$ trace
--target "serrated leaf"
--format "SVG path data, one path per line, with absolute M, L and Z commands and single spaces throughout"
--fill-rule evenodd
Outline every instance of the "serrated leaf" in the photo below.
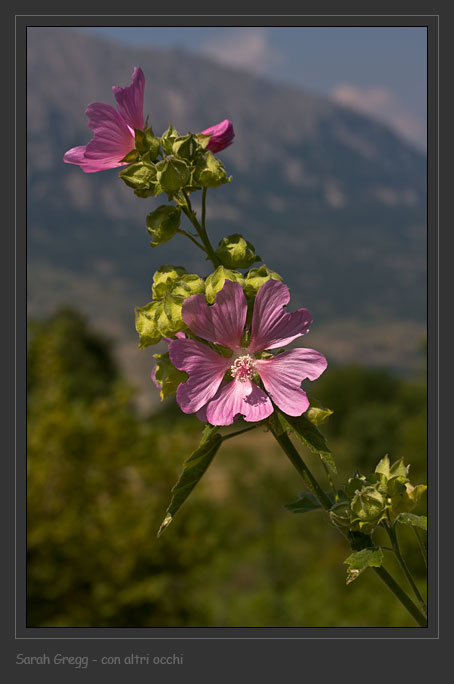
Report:
M 427 516 L 421 516 L 406 512 L 400 514 L 397 518 L 397 522 L 413 526 L 418 527 L 426 531 L 427 531 Z
M 358 578 L 361 573 L 369 567 L 381 567 L 383 560 L 383 553 L 381 549 L 373 547 L 375 548 L 366 548 L 351 554 L 351 555 L 343 562 L 349 566 L 347 570 L 347 578 L 346 583 L 349 584 Z
M 183 471 L 172 490 L 172 496 L 171 501 L 167 509 L 166 514 L 157 534 L 158 538 L 164 532 L 173 520 L 176 514 L 206 471 L 217 452 L 222 442 L 222 437 L 215 431 L 218 429 L 213 426 L 207 426 L 204 431 L 200 445 L 185 462 L 183 466 Z
M 301 498 L 294 502 L 284 505 L 284 507 L 291 512 L 296 513 L 304 513 L 323 508 L 313 493 L 305 492 L 300 494 Z
M 325 439 L 314 424 L 304 415 L 296 417 L 285 415 L 279 411 L 278 414 L 280 422 L 284 430 L 293 432 L 303 444 L 313 452 L 319 455 L 320 457 L 333 472 L 337 474 L 337 468 L 331 453 L 326 443 Z

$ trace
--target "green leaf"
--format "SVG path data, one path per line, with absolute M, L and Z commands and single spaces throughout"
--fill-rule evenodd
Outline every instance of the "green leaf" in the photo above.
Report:
M 213 304 L 216 300 L 216 295 L 223 287 L 226 279 L 235 282 L 239 282 L 243 287 L 244 283 L 244 279 L 240 272 L 227 269 L 220 265 L 211 275 L 206 278 L 205 285 L 205 293 L 206 299 L 209 304 Z
M 253 268 L 245 275 L 245 294 L 249 297 L 255 297 L 255 296 L 262 285 L 267 281 L 271 279 L 282 281 L 282 277 L 277 273 L 269 269 L 265 264 L 257 268 Z
M 171 155 L 169 155 L 156 164 L 157 176 L 157 180 L 162 190 L 170 195 L 174 194 L 179 190 L 185 186 L 189 180 L 190 174 L 190 170 L 186 162 Z
M 323 508 L 317 499 L 314 494 L 308 492 L 304 492 L 300 494 L 300 499 L 294 502 L 285 505 L 284 507 L 291 512 L 296 513 L 304 513 Z
M 257 261 L 261 261 L 260 257 L 256 256 L 254 246 L 239 234 L 233 234 L 225 238 L 220 241 L 216 250 L 216 254 L 224 267 L 234 269 L 240 268 L 244 269 L 248 268 Z
M 331 453 L 326 443 L 325 439 L 314 424 L 304 414 L 298 417 L 294 417 L 286 415 L 278 411 L 279 420 L 284 430 L 293 432 L 303 444 L 307 447 L 314 453 L 318 454 L 328 467 L 335 473 L 337 473 L 337 468 Z
M 406 512 L 400 514 L 397 518 L 397 522 L 408 525 L 415 526 L 427 531 L 427 516 L 421 516 Z
M 166 514 L 158 532 L 158 538 L 165 531 L 172 521 L 180 508 L 206 471 L 217 452 L 222 442 L 222 437 L 215 431 L 218 429 L 213 426 L 207 426 L 204 431 L 200 445 L 185 462 L 183 466 L 183 471 L 175 486 L 173 487 L 171 501 L 167 509 Z
M 383 560 L 383 553 L 381 549 L 373 547 L 374 548 L 366 548 L 351 554 L 351 555 L 343 562 L 349 566 L 347 570 L 347 578 L 346 583 L 349 584 L 358 578 L 361 573 L 369 567 L 381 567 Z
M 139 348 L 144 348 L 148 346 L 153 345 L 160 341 L 161 337 L 161 333 L 158 328 L 157 321 L 159 313 L 159 302 L 151 302 L 143 307 L 136 307 L 135 312 L 135 319 L 136 329 L 139 334 Z
M 168 241 L 173 238 L 179 228 L 181 216 L 181 208 L 177 206 L 162 205 L 148 215 L 146 220 L 148 233 L 152 239 L 150 245 L 155 247 Z
M 217 187 L 223 184 L 231 181 L 231 177 L 227 178 L 226 172 L 223 164 L 211 151 L 207 150 L 201 154 L 196 164 L 193 175 L 193 184 L 205 187 Z
M 156 360 L 156 365 L 154 373 L 156 381 L 161 387 L 160 396 L 162 400 L 176 393 L 178 385 L 186 381 L 188 377 L 187 373 L 179 370 L 171 363 L 168 352 L 166 353 L 153 355 Z

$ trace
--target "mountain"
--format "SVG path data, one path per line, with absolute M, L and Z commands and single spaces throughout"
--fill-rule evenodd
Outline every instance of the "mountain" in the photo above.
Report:
M 417 363 L 417 346 L 424 334 L 426 301 L 426 158 L 382 125 L 314 93 L 269 81 L 182 50 L 135 49 L 89 36 L 73 28 L 28 28 L 28 277 L 30 314 L 44 315 L 60 302 L 73 304 L 87 312 L 97 326 L 117 338 L 124 363 L 137 378 L 151 365 L 151 352 L 137 352 L 132 307 L 149 302 L 152 274 L 162 263 L 184 264 L 206 275 L 210 269 L 183 236 L 153 250 L 149 247 L 144 218 L 166 198 L 138 199 L 118 178 L 117 170 L 88 174 L 61 161 L 67 148 L 87 143 L 91 137 L 84 111 L 87 104 L 96 100 L 114 104 L 111 85 L 128 85 L 134 65 L 141 65 L 146 77 L 145 112 L 158 135 L 171 123 L 181 132 L 197 132 L 227 117 L 233 121 L 236 135 L 234 144 L 220 154 L 234 182 L 208 193 L 207 225 L 215 243 L 224 235 L 240 231 L 253 243 L 266 263 L 284 276 L 292 291 L 292 304 L 310 308 L 315 322 L 306 344 L 322 349 L 331 360 L 387 364 L 407 371 Z

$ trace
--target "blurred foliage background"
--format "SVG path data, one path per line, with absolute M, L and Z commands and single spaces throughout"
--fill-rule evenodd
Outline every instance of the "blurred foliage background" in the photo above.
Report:
M 269 433 L 257 430 L 225 443 L 197 488 L 162 538 L 156 538 L 173 486 L 181 470 L 181 464 L 198 443 L 202 425 L 192 416 L 184 416 L 170 399 L 148 417 L 137 412 L 133 389 L 125 382 L 114 360 L 112 344 L 93 331 L 77 311 L 63 308 L 47 319 L 30 321 L 28 340 L 28 573 L 27 626 L 115 627 L 352 626 L 415 626 L 410 617 L 372 571 L 368 571 L 346 588 L 344 560 L 351 551 L 320 511 L 298 516 L 285 511 L 283 504 L 296 500 L 303 484 Z M 412 483 L 426 482 L 426 390 L 422 348 L 420 376 L 407 380 L 384 370 L 355 366 L 332 367 L 307 389 L 335 413 L 322 428 L 339 466 L 338 482 L 343 482 L 358 468 L 367 474 L 387 452 L 393 461 L 403 457 L 411 466 Z M 399 534 L 420 588 L 424 589 L 425 571 L 412 530 L 405 528 Z M 324 473 L 314 457 L 307 453 L 303 455 L 322 480 Z M 388 569 L 400 573 L 387 558 Z

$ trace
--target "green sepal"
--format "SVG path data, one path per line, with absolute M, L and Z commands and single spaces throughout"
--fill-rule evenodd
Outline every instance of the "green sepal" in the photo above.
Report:
M 420 528 L 427 531 L 427 516 L 421 516 L 406 512 L 405 512 L 398 515 L 396 522 Z
M 152 289 L 153 297 L 156 300 L 162 298 L 165 292 L 171 292 L 175 283 L 186 273 L 186 269 L 182 267 L 170 265 L 163 265 L 154 273 Z
M 344 562 L 344 563 L 348 565 L 346 583 L 349 584 L 358 578 L 361 573 L 369 567 L 380 567 L 383 562 L 383 551 L 379 548 L 373 547 L 371 548 L 366 548 L 351 554 Z
M 366 486 L 355 494 L 351 502 L 351 530 L 360 531 L 367 534 L 372 532 L 386 516 L 386 497 L 372 486 Z
M 212 136 L 212 134 L 205 134 L 199 133 L 194 136 L 202 149 L 205 149 L 209 143 L 210 140 Z
M 160 138 L 158 138 L 159 142 L 163 149 L 166 154 L 171 154 L 172 150 L 173 142 L 180 136 L 177 130 L 171 125 L 169 125 L 168 129 L 164 132 Z
M 181 208 L 177 206 L 162 205 L 148 215 L 146 220 L 148 233 L 152 239 L 150 245 L 155 247 L 168 241 L 173 238 L 179 228 L 181 217 Z
M 196 186 L 207 187 L 217 187 L 232 180 L 228 178 L 223 164 L 211 151 L 205 150 L 198 159 L 193 174 L 192 181 Z
M 162 301 L 158 310 L 157 322 L 158 328 L 162 335 L 166 337 L 170 337 L 174 335 L 178 332 L 187 328 L 182 318 L 182 309 L 183 297 L 177 296 L 165 291 Z
M 171 196 L 173 195 L 181 189 L 184 188 L 188 181 L 190 176 L 190 170 L 186 162 L 171 155 L 156 163 L 157 177 L 157 181 L 164 192 Z
M 138 151 L 135 149 L 133 149 L 124 156 L 120 161 L 120 162 L 124 162 L 130 164 L 137 161 L 139 154 L 138 156 Z
M 293 432 L 303 444 L 307 447 L 314 453 L 318 454 L 325 463 L 336 474 L 337 470 L 334 460 L 323 436 L 312 422 L 304 414 L 298 417 L 289 416 L 278 411 L 279 420 L 284 430 Z
M 126 167 L 120 172 L 120 176 L 125 183 L 131 188 L 143 191 L 151 190 L 151 186 L 157 180 L 157 169 L 154 164 L 146 164 L 140 161 Z
M 391 518 L 394 519 L 401 513 L 405 513 L 410 511 L 416 506 L 427 489 L 427 485 L 420 485 L 414 486 L 400 477 L 396 477 L 389 481 L 388 486 L 388 494 L 390 498 L 390 506 L 389 506 Z
M 176 393 L 177 387 L 182 383 L 186 381 L 188 377 L 187 373 L 179 370 L 171 363 L 168 352 L 160 354 L 155 354 L 153 355 L 156 360 L 156 365 L 154 375 L 157 383 L 160 384 L 161 388 L 160 394 L 161 400 Z
M 202 149 L 195 135 L 189 133 L 185 136 L 181 136 L 175 139 L 172 146 L 172 153 L 177 156 L 192 162 L 202 150 Z
M 254 246 L 239 234 L 234 234 L 223 238 L 219 243 L 215 253 L 225 268 L 235 269 L 239 268 L 244 269 L 249 268 L 254 263 L 262 259 L 256 255 Z
M 171 523 L 178 511 L 202 477 L 211 463 L 219 448 L 222 442 L 222 437 L 217 432 L 218 428 L 214 426 L 207 426 L 204 430 L 201 442 L 199 446 L 183 464 L 183 471 L 172 491 L 172 497 L 164 518 L 157 535 L 159 537 Z
M 354 476 L 349 479 L 346 484 L 344 489 L 345 489 L 346 496 L 350 499 L 356 494 L 356 492 L 361 490 L 366 484 L 366 478 L 357 471 Z
M 261 286 L 267 281 L 271 279 L 282 281 L 282 277 L 277 273 L 270 270 L 264 263 L 262 266 L 250 269 L 250 270 L 245 276 L 245 294 L 249 297 L 255 297 Z
M 311 404 L 311 405 L 305 414 L 310 421 L 312 423 L 317 426 L 323 423 L 333 414 L 333 410 L 319 406 L 315 406 Z
M 294 513 L 304 513 L 319 509 L 323 508 L 322 507 L 315 495 L 309 492 L 304 492 L 300 494 L 300 499 L 294 502 L 284 505 L 287 510 Z
M 160 141 L 158 138 L 154 137 L 152 128 L 151 127 L 145 131 L 145 138 L 146 152 L 143 158 L 148 158 L 152 161 L 155 161 L 160 151 Z
M 226 279 L 227 280 L 240 283 L 243 287 L 244 283 L 244 279 L 241 273 L 225 268 L 221 265 L 210 275 L 206 278 L 205 285 L 205 296 L 208 303 L 213 304 L 216 300 L 216 295 L 223 287 Z
M 162 336 L 157 324 L 157 318 L 159 311 L 159 302 L 151 302 L 143 307 L 136 307 L 135 312 L 135 321 L 136 329 L 139 334 L 139 348 L 145 348 L 148 346 L 153 345 L 159 342 Z
M 205 283 L 203 279 L 196 274 L 185 274 L 175 283 L 172 292 L 174 295 L 178 295 L 186 299 L 186 298 L 195 294 L 203 294 L 205 291 Z
M 349 529 L 351 522 L 351 509 L 349 503 L 343 501 L 333 505 L 329 512 L 330 518 L 334 525 L 341 528 L 345 528 Z

